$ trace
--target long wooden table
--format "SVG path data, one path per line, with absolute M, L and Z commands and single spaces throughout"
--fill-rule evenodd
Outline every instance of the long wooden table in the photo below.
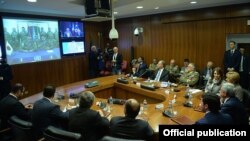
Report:
M 185 107 L 183 105 L 184 101 L 186 100 L 184 96 L 185 86 L 178 86 L 178 89 L 180 89 L 180 92 L 174 92 L 169 89 L 171 88 L 159 88 L 154 91 L 143 89 L 139 87 L 139 86 L 135 84 L 129 78 L 129 84 L 124 84 L 116 82 L 118 76 L 114 75 L 114 76 L 101 77 L 99 78 L 88 80 L 78 82 L 69 84 L 59 87 L 57 87 L 56 91 L 56 95 L 64 95 L 65 99 L 58 102 L 58 103 L 62 108 L 66 106 L 69 102 L 68 98 L 71 93 L 77 93 L 88 90 L 93 92 L 97 98 L 96 98 L 95 102 L 99 101 L 106 102 L 109 97 L 124 99 L 134 98 L 138 100 L 141 104 L 145 98 L 148 103 L 147 115 L 147 119 L 149 123 L 152 127 L 155 132 L 158 133 L 158 125 L 163 124 L 177 124 L 172 121 L 170 117 L 163 116 L 162 111 L 167 108 L 169 101 L 173 99 L 174 95 L 176 95 L 176 102 L 173 106 L 173 110 L 177 112 L 176 116 L 180 116 L 184 115 L 188 116 L 191 120 L 195 121 L 199 119 L 204 116 L 204 113 L 195 111 L 193 108 Z M 124 112 L 123 105 L 119 105 L 113 104 L 111 114 L 113 116 L 123 116 Z M 42 98 L 42 92 L 21 100 L 24 105 L 32 103 L 41 98 Z M 96 80 L 99 81 L 99 85 L 95 87 L 89 88 L 85 88 L 85 83 Z M 193 105 L 197 105 L 200 103 L 200 99 L 201 93 L 197 93 L 199 94 L 194 94 L 192 99 Z M 163 104 L 165 108 L 160 110 L 155 108 L 157 104 Z M 94 104 L 92 108 L 96 110 L 100 108 Z M 171 92 L 168 94 L 166 94 L 165 90 L 169 90 Z

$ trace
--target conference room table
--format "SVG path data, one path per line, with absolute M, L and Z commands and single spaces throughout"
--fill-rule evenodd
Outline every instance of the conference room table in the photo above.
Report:
M 160 87 L 154 90 L 149 90 L 141 88 L 139 84 L 147 83 L 142 79 L 137 79 L 136 85 L 134 79 L 128 78 L 127 79 L 129 83 L 128 84 L 118 83 L 117 81 L 118 75 L 111 76 L 101 77 L 98 78 L 77 82 L 58 87 L 56 89 L 55 100 L 52 100 L 56 103 L 59 104 L 62 110 L 69 107 L 74 106 L 75 100 L 70 98 L 70 95 L 85 91 L 92 91 L 96 97 L 95 102 L 91 109 L 100 110 L 100 107 L 95 104 L 98 102 L 102 102 L 106 103 L 108 98 L 112 95 L 112 98 L 123 99 L 125 100 L 131 98 L 137 99 L 141 104 L 146 99 L 148 104 L 147 113 L 141 114 L 137 117 L 148 121 L 155 133 L 159 132 L 158 125 L 176 125 L 177 123 L 162 114 L 162 111 L 168 107 L 169 101 L 175 99 L 175 103 L 173 103 L 173 109 L 175 117 L 184 116 L 195 122 L 204 116 L 204 113 L 197 111 L 192 108 L 183 106 L 183 103 L 187 100 L 184 96 L 186 87 L 181 85 L 174 88 L 168 87 Z M 111 110 L 111 116 L 124 116 L 124 105 L 113 104 Z M 33 104 L 37 100 L 42 98 L 42 92 L 31 96 L 20 100 L 24 105 Z M 194 107 L 199 105 L 202 93 L 201 91 L 192 95 L 192 102 Z M 86 88 L 85 85 L 87 82 L 91 82 L 93 81 L 98 81 L 100 85 L 90 88 Z M 156 108 L 157 104 L 165 107 L 158 109 Z M 60 100 L 56 99 L 60 96 L 63 96 L 64 98 Z M 173 89 L 177 89 L 181 91 L 177 92 L 173 91 Z

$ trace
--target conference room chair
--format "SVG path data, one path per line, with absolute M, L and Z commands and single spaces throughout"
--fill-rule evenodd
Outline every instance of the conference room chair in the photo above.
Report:
M 126 74 L 126 71 L 128 66 L 128 62 L 125 60 L 124 59 L 122 63 L 121 72 L 124 74 Z
M 128 139 L 118 138 L 109 136 L 105 136 L 100 140 L 103 141 L 145 141 L 143 140 L 138 140 Z
M 45 128 L 44 135 L 44 141 L 79 141 L 81 138 L 81 134 L 67 131 L 57 128 L 53 126 L 49 126 L 46 130 Z
M 106 76 L 111 75 L 112 72 L 111 63 L 110 61 L 106 61 L 105 64 L 104 70 L 101 70 L 100 72 L 100 76 Z
M 10 125 L 12 134 L 15 141 L 31 141 L 35 140 L 32 138 L 34 138 L 32 132 L 32 123 L 27 121 L 25 121 L 21 119 L 16 116 L 12 116 L 8 121 L 8 122 Z
M 11 137 L 10 130 L 11 132 L 10 128 L 6 127 L 8 128 L 3 128 L 2 125 L 1 118 L 0 121 L 0 141 L 10 141 L 11 139 Z

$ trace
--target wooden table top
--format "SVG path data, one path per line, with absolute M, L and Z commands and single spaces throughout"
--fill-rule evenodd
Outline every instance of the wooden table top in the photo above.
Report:
M 88 90 L 94 92 L 92 93 L 98 92 L 110 88 L 116 88 L 128 90 L 136 94 L 145 95 L 145 97 L 149 97 L 153 99 L 157 99 L 159 102 L 148 103 L 147 113 L 139 115 L 138 117 L 147 120 L 152 127 L 155 132 L 158 132 L 158 125 L 177 124 L 170 118 L 162 115 L 162 111 L 167 108 L 169 101 L 173 99 L 174 95 L 176 95 L 175 101 L 176 101 L 173 105 L 173 110 L 176 116 L 181 116 L 185 115 L 193 121 L 196 121 L 204 116 L 204 113 L 196 111 L 192 108 L 184 107 L 183 104 L 186 100 L 184 96 L 185 90 L 185 86 L 180 86 L 176 87 L 181 91 L 179 92 L 172 92 L 170 87 L 164 88 L 159 88 L 154 91 L 143 89 L 139 87 L 139 83 L 135 84 L 129 78 L 129 84 L 125 84 L 117 83 L 116 80 L 119 77 L 115 75 L 114 76 L 110 76 L 87 80 L 69 84 L 62 86 L 56 88 L 56 93 L 60 95 L 64 95 L 65 99 L 56 102 L 61 106 L 61 109 L 64 109 L 67 105 L 72 104 L 73 100 L 68 98 L 71 93 L 77 93 Z M 112 107 L 111 114 L 113 116 L 124 116 L 124 110 L 123 105 L 118 105 L 114 104 Z M 32 96 L 20 100 L 24 105 L 33 103 L 37 100 L 42 98 L 42 93 L 39 93 Z M 193 95 L 192 101 L 194 106 L 198 106 L 200 102 L 200 99 L 202 92 L 199 92 Z M 94 80 L 99 81 L 99 85 L 95 87 L 91 88 L 85 88 L 84 84 Z M 98 95 L 94 103 L 102 101 L 106 102 L 107 100 L 102 98 L 98 98 Z M 164 108 L 158 109 L 154 108 L 159 104 L 163 104 Z M 91 109 L 101 109 L 94 104 Z M 142 81 L 138 81 L 142 83 Z M 169 90 L 169 95 L 168 93 Z

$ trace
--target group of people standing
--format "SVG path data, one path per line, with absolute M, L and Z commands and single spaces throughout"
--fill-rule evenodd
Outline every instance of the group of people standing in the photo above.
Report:
M 94 45 L 90 47 L 92 48 L 91 49 L 89 53 L 89 78 L 94 78 L 100 76 L 100 72 L 105 69 L 110 68 L 110 70 L 108 70 L 112 72 L 112 74 L 121 74 L 121 70 L 123 58 L 121 53 L 119 53 L 119 51 L 117 47 L 113 47 L 113 49 L 108 46 L 105 50 L 105 52 L 103 52 Z M 107 66 L 107 62 L 109 62 L 109 66 Z

